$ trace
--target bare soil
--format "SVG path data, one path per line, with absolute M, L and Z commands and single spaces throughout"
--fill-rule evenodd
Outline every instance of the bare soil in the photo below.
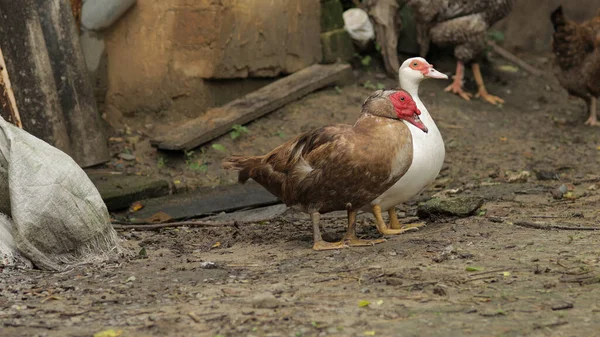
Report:
M 125 246 L 138 253 L 143 247 L 147 255 L 97 266 L 82 266 L 60 274 L 5 269 L 0 275 L 0 336 L 89 336 L 109 329 L 124 336 L 600 336 L 600 231 L 564 229 L 599 226 L 600 177 L 599 173 L 600 129 L 582 125 L 587 115 L 583 101 L 571 100 L 550 73 L 549 57 L 526 57 L 529 62 L 549 72 L 547 78 L 535 78 L 521 71 L 509 72 L 497 69 L 507 63 L 497 59 L 485 67 L 489 90 L 508 101 L 500 108 L 475 99 L 469 103 L 442 91 L 447 82 L 430 80 L 423 83 L 421 97 L 441 129 L 447 148 L 446 164 L 435 184 L 409 204 L 397 207 L 406 222 L 414 219 L 418 201 L 437 195 L 481 196 L 487 201 L 475 217 L 427 219 L 427 226 L 372 247 L 316 252 L 311 250 L 311 226 L 307 215 L 289 210 L 276 220 L 246 225 L 203 228 L 178 228 L 152 232 L 120 231 Z M 181 189 L 235 182 L 235 175 L 221 170 L 218 162 L 228 154 L 260 154 L 302 131 L 333 122 L 352 122 L 358 115 L 360 104 L 373 89 L 364 87 L 365 81 L 392 87 L 397 82 L 373 71 L 359 71 L 356 85 L 326 89 L 310 95 L 248 125 L 248 132 L 233 140 L 227 135 L 188 155 L 158 154 L 148 146 L 146 135 L 168 125 L 168 113 L 149 126 L 132 117 L 129 131 L 113 138 L 114 152 L 130 151 L 137 156 L 136 162 L 116 158 L 109 169 L 168 177 Z M 343 236 L 345 219 L 332 215 L 322 221 L 327 240 Z M 371 215 L 360 215 L 359 237 L 377 238 Z M 452 60 L 434 60 L 436 67 L 446 72 L 453 72 Z M 569 190 L 558 200 L 551 193 L 564 183 Z M 564 227 L 560 229 L 535 229 L 527 223 Z

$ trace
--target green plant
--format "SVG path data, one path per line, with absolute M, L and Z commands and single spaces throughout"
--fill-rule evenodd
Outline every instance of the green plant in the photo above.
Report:
M 184 154 L 186 158 L 185 161 L 186 165 L 190 170 L 203 173 L 207 171 L 208 170 L 208 166 L 204 159 L 205 153 L 205 151 L 202 147 L 201 151 L 201 155 L 202 159 L 200 160 L 195 158 L 194 153 L 194 151 L 185 151 Z
M 249 132 L 248 128 L 242 125 L 236 124 L 234 126 L 233 124 L 230 134 L 231 139 L 234 140 L 241 136 L 243 134 L 248 134 Z
M 165 157 L 161 156 L 159 156 L 157 161 L 157 165 L 159 169 L 161 169 L 165 167 L 168 161 Z
M 377 83 L 376 87 L 377 87 L 378 90 L 381 90 L 385 89 L 385 85 L 382 83 Z
M 497 42 L 503 42 L 505 38 L 504 35 L 504 33 L 500 31 L 496 31 L 490 30 L 492 31 L 488 31 L 487 35 L 490 40 Z
M 285 138 L 286 136 L 284 132 L 280 130 L 276 132 L 275 131 L 275 135 L 281 138 Z
M 361 63 L 364 67 L 368 67 L 371 63 L 372 59 L 370 55 L 367 55 L 363 57 L 362 56 Z
M 212 144 L 212 148 L 216 150 L 221 152 L 225 152 L 226 150 L 226 149 L 223 145 L 215 143 L 216 144 Z
M 369 89 L 375 90 L 376 88 L 374 84 L 369 80 L 367 80 L 363 85 L 364 88 Z

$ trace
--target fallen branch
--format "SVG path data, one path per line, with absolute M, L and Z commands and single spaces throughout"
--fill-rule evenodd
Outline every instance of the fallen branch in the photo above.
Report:
M 596 226 L 592 226 L 580 227 L 575 226 L 555 225 L 543 223 L 541 224 L 528 221 L 516 221 L 512 224 L 519 226 L 529 228 L 547 230 L 572 230 L 593 231 L 600 230 L 600 227 Z
M 536 76 L 541 76 L 545 73 L 530 65 L 515 55 L 491 41 L 488 41 L 488 43 L 496 53 L 511 62 L 517 65 L 528 72 Z
M 7 112 L 8 121 L 12 123 L 18 127 L 22 129 L 22 125 L 19 112 L 17 108 L 16 101 L 10 82 L 1 48 L 0 50 L 0 105 L 2 105 L 2 110 Z
M 161 223 L 139 222 L 113 221 L 112 226 L 116 229 L 124 229 L 147 230 L 157 230 L 165 228 L 186 226 L 191 227 L 219 227 L 234 226 L 241 223 L 236 221 L 221 222 L 207 221 L 191 221 L 171 222 Z
M 480 280 L 493 279 L 499 277 L 496 275 L 491 275 L 489 276 L 483 276 L 466 280 L 465 280 L 461 283 L 465 284 L 474 281 Z

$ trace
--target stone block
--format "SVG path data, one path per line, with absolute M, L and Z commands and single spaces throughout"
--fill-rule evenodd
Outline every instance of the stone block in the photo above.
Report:
M 355 52 L 350 36 L 343 28 L 327 32 L 321 34 L 321 39 L 323 54 L 323 58 L 322 63 L 333 63 L 339 60 L 346 62 L 352 58 Z
M 321 2 L 321 32 L 327 32 L 344 27 L 343 15 L 343 10 L 342 5 L 339 0 L 327 0 Z

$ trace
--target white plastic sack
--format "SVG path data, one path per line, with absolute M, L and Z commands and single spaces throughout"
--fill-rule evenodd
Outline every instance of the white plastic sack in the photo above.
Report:
M 67 154 L 9 123 L 0 116 L 0 264 L 18 264 L 26 259 L 39 268 L 49 270 L 61 270 L 78 263 L 98 262 L 117 257 L 121 252 L 116 233 L 112 227 L 107 209 L 99 193 L 85 173 Z
M 101 30 L 110 26 L 137 1 L 135 0 L 85 0 L 83 3 L 81 15 L 81 22 L 82 26 L 89 30 Z
M 375 38 L 374 29 L 367 12 L 359 8 L 352 8 L 347 10 L 343 13 L 344 27 L 351 37 L 361 49 L 365 48 L 371 40 Z

